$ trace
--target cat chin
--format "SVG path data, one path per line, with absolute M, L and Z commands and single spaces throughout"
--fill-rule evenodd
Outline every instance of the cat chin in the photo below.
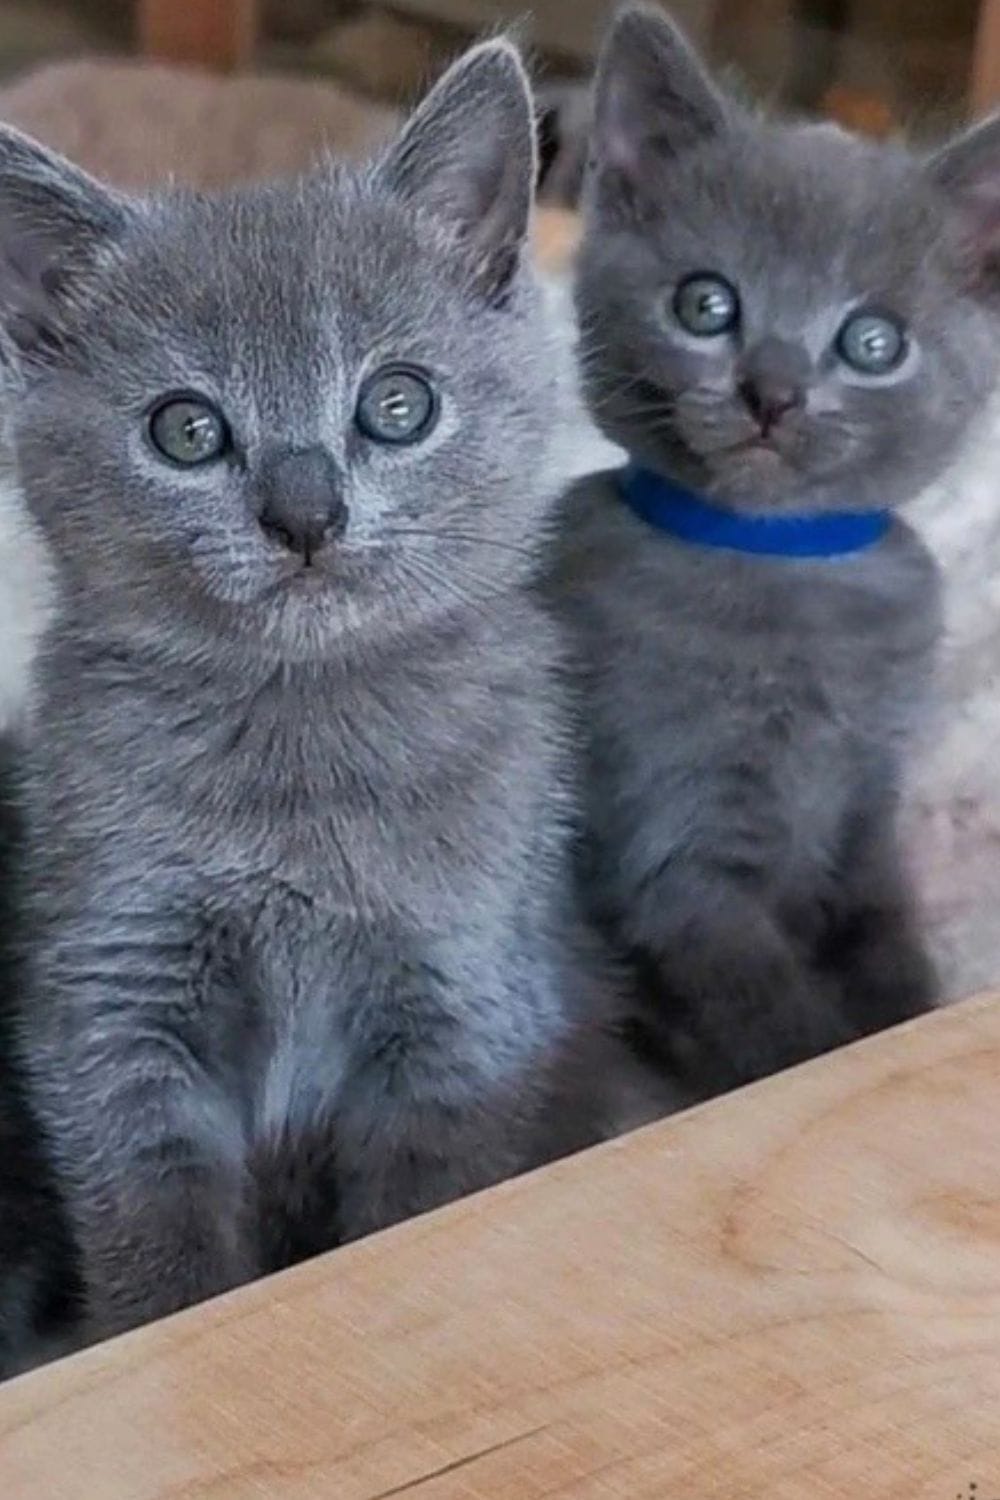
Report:
M 231 557 L 222 552 L 217 555 L 195 555 L 193 560 L 200 588 L 208 598 L 223 606 L 272 607 L 280 611 L 291 601 L 300 601 L 305 607 L 319 607 L 323 598 L 340 596 L 357 586 L 356 571 L 344 566 L 343 560 L 324 553 L 308 564 L 292 556 L 260 559 L 256 554 L 243 566 L 235 566 Z
M 803 475 L 774 448 L 762 446 L 744 448 L 721 463 L 716 458 L 708 468 L 707 492 L 721 502 L 749 510 L 778 509 L 802 499 Z
M 323 551 L 309 567 L 294 558 L 272 558 L 272 566 L 255 565 L 229 570 L 208 564 L 205 554 L 197 560 L 185 586 L 179 582 L 165 602 L 167 608 L 194 619 L 196 631 L 224 639 L 255 657 L 292 664 L 344 660 L 397 639 L 407 640 L 454 604 L 454 591 L 444 594 L 444 603 L 403 569 L 392 566 L 382 550 L 340 548 Z
M 703 462 L 706 473 L 705 488 L 708 494 L 721 503 L 746 511 L 821 511 L 830 507 L 830 496 L 838 491 L 837 471 L 828 465 L 806 465 L 795 462 L 775 447 L 760 445 L 741 449 L 721 461 L 716 456 L 710 464 Z
M 396 634 L 405 639 L 421 622 L 402 610 L 399 621 L 387 617 L 384 596 L 373 590 L 340 590 L 328 584 L 273 588 L 265 599 L 223 607 L 225 634 L 238 639 L 244 649 L 249 646 L 253 656 L 292 665 L 319 664 L 336 661 L 345 662 L 378 649 Z

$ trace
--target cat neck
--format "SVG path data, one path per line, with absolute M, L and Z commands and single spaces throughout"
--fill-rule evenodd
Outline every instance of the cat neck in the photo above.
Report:
M 865 551 L 884 538 L 891 526 L 891 514 L 884 510 L 840 510 L 815 513 L 738 512 L 717 503 L 665 475 L 632 461 L 617 473 L 616 482 L 621 497 L 634 513 L 652 528 L 689 545 L 770 558 L 811 559 L 836 559 Z
M 295 659 L 266 651 L 245 632 L 231 637 L 203 635 L 187 621 L 173 620 L 169 630 L 158 616 L 133 620 L 128 633 L 116 622 L 62 611 L 50 630 L 42 658 L 41 693 L 62 703 L 71 698 L 82 716 L 100 716 L 107 732 L 127 743 L 137 720 L 167 728 L 183 719 L 245 722 L 271 718 L 282 727 L 282 737 L 325 740 L 378 720 L 388 736 L 401 715 L 421 727 L 421 737 L 439 733 L 442 719 L 467 717 L 495 689 L 506 690 L 521 679 L 546 672 L 557 648 L 547 634 L 547 618 L 513 607 L 500 613 L 460 611 L 378 640 L 347 639 L 331 645 L 329 655 Z M 107 704 L 119 709 L 108 722 Z

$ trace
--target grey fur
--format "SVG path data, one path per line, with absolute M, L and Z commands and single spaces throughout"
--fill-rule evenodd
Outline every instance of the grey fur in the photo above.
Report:
M 559 635 L 523 592 L 552 500 L 561 390 L 524 247 L 534 167 L 529 91 L 516 51 L 501 41 L 472 50 L 437 86 L 386 157 L 362 172 L 331 165 L 296 185 L 253 188 L 218 197 L 119 198 L 11 132 L 0 137 L 0 302 L 21 385 L 11 421 L 24 491 L 56 561 L 63 602 L 42 654 L 35 754 L 30 769 L 35 965 L 21 1020 L 35 1103 L 46 1126 L 82 1259 L 92 1334 L 106 1334 L 166 1312 L 330 1244 L 375 1230 L 590 1140 L 605 1127 L 604 979 L 572 910 L 565 871 L 570 804 L 560 696 L 553 682 Z M 284 453 L 323 446 L 351 515 L 346 537 L 319 554 L 311 574 L 257 526 L 261 479 Z M 400 357 L 436 371 L 442 393 L 441 422 L 422 446 L 377 449 L 351 422 L 362 374 Z M 144 412 L 160 393 L 184 387 L 209 394 L 230 417 L 240 460 L 183 473 L 163 463 L 144 441 Z
M 586 678 L 594 900 L 622 948 L 634 956 L 657 1045 L 709 1090 L 741 1082 L 922 1010 L 934 985 L 897 855 L 894 821 L 900 767 L 925 694 L 940 626 L 937 568 L 902 519 L 873 550 L 831 562 L 760 558 L 684 545 L 654 531 L 623 505 L 608 474 L 578 485 L 563 505 L 555 587 L 577 635 Z M 995 261 L 1000 151 L 996 121 L 925 163 L 898 149 L 867 145 L 834 129 L 766 123 L 724 97 L 663 13 L 639 7 L 619 16 L 606 45 L 596 85 L 596 142 L 577 292 L 589 402 L 605 434 L 640 459 L 736 510 L 809 512 L 903 505 L 948 463 L 998 374 Z M 848 375 L 831 352 L 836 330 L 853 304 L 871 300 L 905 318 L 915 344 L 900 370 L 880 383 Z M 671 318 L 672 289 L 689 273 L 720 272 L 740 291 L 740 328 L 707 347 Z M 777 367 L 803 400 L 755 449 L 742 446 L 760 433 L 739 384 Z

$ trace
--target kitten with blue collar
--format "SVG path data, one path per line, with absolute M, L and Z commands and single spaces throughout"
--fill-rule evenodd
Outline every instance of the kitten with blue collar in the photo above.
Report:
M 895 813 L 903 759 L 926 696 L 941 624 L 936 564 L 896 511 L 948 463 L 997 376 L 997 253 L 1000 248 L 1000 122 L 990 121 L 928 159 L 853 139 L 833 127 L 768 124 L 720 93 L 678 30 L 656 9 L 621 12 L 606 43 L 596 82 L 594 143 L 577 291 L 585 388 L 599 426 L 630 455 L 627 468 L 581 481 L 563 502 L 553 584 L 579 643 L 589 752 L 587 877 L 598 913 L 636 968 L 646 1040 L 705 1092 L 739 1084 L 925 1010 L 936 991 L 897 847 Z

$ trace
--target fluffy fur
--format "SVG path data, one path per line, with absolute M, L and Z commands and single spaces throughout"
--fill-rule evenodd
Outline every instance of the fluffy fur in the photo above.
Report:
M 924 696 L 939 625 L 936 571 L 925 548 L 900 520 L 876 549 L 836 564 L 761 560 L 683 546 L 653 532 L 623 507 L 610 480 L 598 478 L 573 491 L 563 509 L 558 591 L 580 638 L 591 739 L 592 880 L 598 909 L 636 965 L 659 1046 L 710 1090 L 746 1080 L 923 1009 L 933 988 L 898 851 L 895 819 L 900 760 Z M 993 122 L 926 162 L 855 141 L 830 128 L 777 126 L 753 118 L 717 91 L 677 31 L 659 12 L 637 8 L 621 15 L 608 42 L 597 81 L 595 159 L 577 293 L 589 400 L 604 433 L 643 460 L 735 509 L 809 512 L 899 505 L 914 498 L 953 456 L 997 377 L 992 189 L 999 131 Z M 858 305 L 889 309 L 908 326 L 908 354 L 883 380 L 852 376 L 834 354 L 837 329 Z M 673 289 L 695 272 L 722 274 L 739 292 L 741 317 L 734 333 L 699 341 L 672 314 Z M 777 423 L 762 421 L 756 397 L 777 383 L 788 403 Z
M 43 647 L 27 792 L 34 859 L 29 886 L 33 975 L 19 1018 L 35 1106 L 46 1128 L 82 1262 L 91 1334 L 115 1332 L 338 1241 L 371 1231 L 592 1139 L 606 1124 L 605 990 L 568 898 L 562 709 L 552 678 L 558 635 L 523 593 L 559 468 L 560 360 L 546 340 L 539 296 L 524 255 L 534 168 L 529 94 L 515 52 L 500 42 L 472 51 L 438 86 L 386 156 L 364 172 L 333 166 L 299 183 L 208 198 L 178 194 L 137 201 L 110 191 L 16 134 L 0 137 L 0 315 L 20 383 L 10 422 L 27 503 L 57 564 L 62 605 Z M 440 397 L 440 421 L 420 444 L 389 448 L 366 439 L 354 420 L 360 385 L 379 365 L 401 359 L 429 370 Z M 224 412 L 234 438 L 229 456 L 199 468 L 176 469 L 152 450 L 149 409 L 170 390 L 196 391 Z M 341 534 L 304 560 L 267 523 L 272 507 L 304 504 L 289 476 L 309 474 L 310 496 L 336 507 Z

